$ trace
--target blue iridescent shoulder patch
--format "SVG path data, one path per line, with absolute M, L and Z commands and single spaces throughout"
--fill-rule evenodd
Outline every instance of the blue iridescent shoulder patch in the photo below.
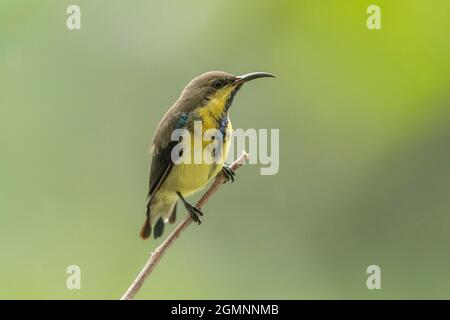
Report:
M 186 124 L 188 120 L 188 115 L 186 113 L 182 113 L 180 116 L 180 117 L 176 124 L 176 129 L 178 129 L 183 128 Z

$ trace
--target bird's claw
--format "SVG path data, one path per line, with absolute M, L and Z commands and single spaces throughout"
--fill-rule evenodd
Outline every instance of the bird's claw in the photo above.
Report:
M 224 174 L 225 178 L 225 179 L 224 183 L 229 182 L 233 183 L 235 180 L 235 172 L 229 166 L 225 165 L 224 165 L 222 169 L 222 173 Z
M 192 204 L 188 204 L 185 206 L 187 210 L 191 216 L 194 222 L 196 222 L 199 226 L 201 223 L 200 216 L 203 216 L 203 214 L 200 209 L 195 206 L 191 205 Z

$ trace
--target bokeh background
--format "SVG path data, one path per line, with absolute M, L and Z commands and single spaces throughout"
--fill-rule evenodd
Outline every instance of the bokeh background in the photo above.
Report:
M 167 254 L 136 298 L 145 299 L 180 298 L 202 299 L 257 298 L 313 299 L 450 298 L 450 18 L 450 2 L 446 0 L 382 1 L 221 1 L 1 0 L 0 5 L 0 298 L 116 299 L 122 295 L 159 241 L 141 241 L 137 233 L 143 223 L 150 161 L 149 148 L 151 136 L 159 120 L 190 79 L 208 70 L 222 70 L 237 74 L 265 70 L 279 75 L 277 80 L 257 80 L 241 90 L 230 112 L 235 128 L 280 128 L 280 172 L 273 176 L 260 176 L 257 164 L 241 168 L 236 184 L 224 186 L 208 204 L 202 227 L 191 226 Z M 66 9 L 71 3 L 81 6 L 82 30 L 70 32 L 66 27 Z M 381 7 L 382 31 L 366 29 L 366 7 L 374 3 Z M 366 268 L 373 263 L 382 267 L 381 291 L 366 289 Z M 82 290 L 66 289 L 66 267 L 73 264 L 82 267 Z

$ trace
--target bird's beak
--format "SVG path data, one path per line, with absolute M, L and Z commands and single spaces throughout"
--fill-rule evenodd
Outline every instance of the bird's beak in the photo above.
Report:
M 237 76 L 235 81 L 234 81 L 233 85 L 237 85 L 242 84 L 249 81 L 259 78 L 265 77 L 269 77 L 276 78 L 276 76 L 270 73 L 264 72 L 252 72 L 254 73 L 249 73 L 244 75 L 238 76 Z

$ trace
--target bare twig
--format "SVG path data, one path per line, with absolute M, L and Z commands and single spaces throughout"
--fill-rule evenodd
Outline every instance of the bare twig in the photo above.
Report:
M 129 288 L 121 298 L 121 300 L 131 300 L 138 292 L 146 279 L 154 269 L 166 251 L 175 241 L 181 234 L 193 221 L 190 215 L 186 215 L 185 219 L 178 225 L 161 245 L 152 252 L 148 260 L 139 274 Z M 203 195 L 196 205 L 200 209 L 204 206 L 212 195 L 218 190 L 225 180 L 224 174 L 219 174 L 211 186 Z M 236 171 L 241 166 L 243 165 L 248 158 L 248 154 L 244 152 L 231 166 L 231 170 Z

